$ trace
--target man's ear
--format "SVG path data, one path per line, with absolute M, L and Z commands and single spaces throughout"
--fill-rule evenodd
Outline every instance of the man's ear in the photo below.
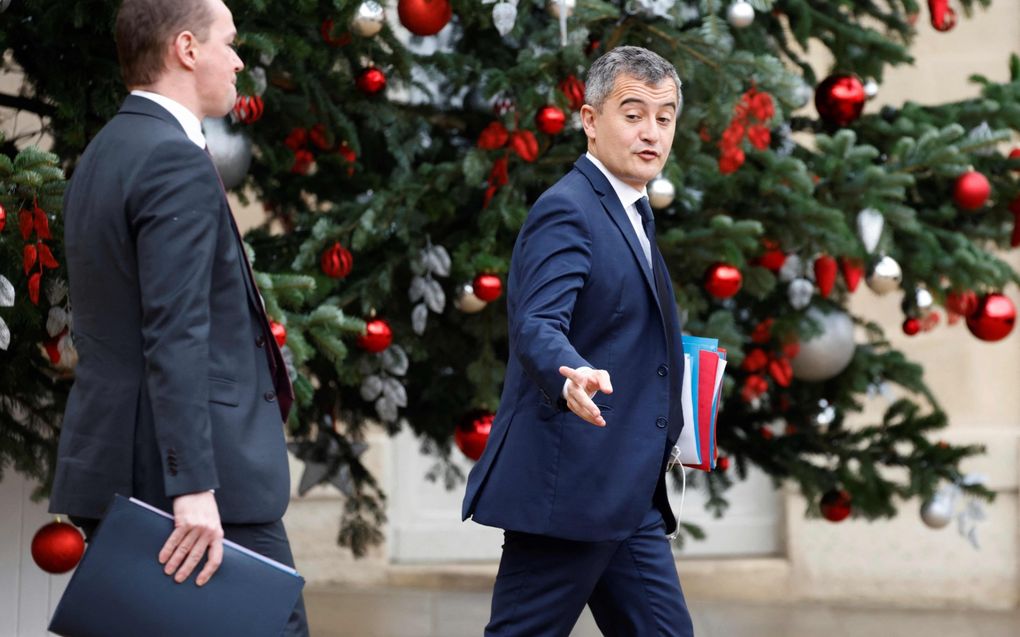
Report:
M 172 44 L 172 56 L 173 62 L 189 70 L 194 70 L 198 56 L 198 43 L 197 39 L 193 33 L 189 31 L 181 31 L 175 38 Z
M 598 114 L 594 108 L 590 105 L 584 104 L 581 108 L 580 112 L 581 120 L 586 136 L 590 139 L 595 139 L 595 120 Z

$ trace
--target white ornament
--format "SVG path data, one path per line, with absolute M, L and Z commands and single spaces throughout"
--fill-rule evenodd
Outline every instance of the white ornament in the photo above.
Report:
M 865 95 L 869 99 L 876 97 L 879 91 L 879 85 L 874 79 L 870 79 L 865 82 L 863 87 Z
M 727 20 L 734 28 L 745 28 L 749 26 L 753 23 L 755 16 L 754 8 L 750 3 L 744 0 L 739 0 L 731 4 L 727 12 Z
M 846 313 L 839 311 L 824 312 L 817 308 L 811 308 L 807 315 L 812 322 L 821 327 L 821 333 L 801 343 L 798 353 L 791 361 L 795 378 L 806 381 L 822 381 L 827 380 L 841 373 L 849 364 L 853 357 L 856 347 L 853 322 Z
M 472 283 L 466 283 L 458 289 L 456 297 L 454 301 L 454 306 L 460 311 L 464 313 L 471 314 L 479 312 L 487 306 L 486 302 L 480 299 L 474 294 Z
M 254 87 L 254 94 L 260 96 L 264 94 L 268 84 L 266 72 L 265 68 L 261 66 L 256 66 L 249 71 Z
M 228 119 L 224 118 L 206 118 L 203 122 L 203 131 L 205 135 L 208 148 L 216 168 L 226 189 L 234 188 L 242 183 L 248 172 L 252 158 L 252 141 L 242 132 L 230 130 Z
M 873 208 L 865 208 L 859 212 L 856 219 L 858 234 L 868 253 L 873 253 L 877 247 L 881 238 L 884 227 L 884 217 L 881 212 Z
M 383 27 L 385 20 L 385 11 L 382 5 L 373 0 L 367 0 L 359 5 L 354 14 L 351 20 L 350 26 L 352 31 L 356 34 L 362 37 L 371 37 L 377 34 Z
M 675 186 L 667 179 L 660 174 L 649 183 L 647 187 L 649 202 L 652 208 L 659 210 L 667 208 L 673 203 L 676 192 Z
M 944 489 L 938 492 L 929 500 L 924 502 L 921 507 L 920 515 L 925 524 L 929 527 L 935 529 L 940 529 L 950 524 L 954 516 L 955 500 L 954 494 Z
M 786 256 L 783 264 L 780 269 L 779 274 L 780 281 L 789 282 L 801 276 L 803 271 L 802 262 L 801 258 L 795 254 L 790 254 Z
M 902 269 L 896 260 L 888 256 L 882 256 L 879 260 L 875 262 L 868 274 L 866 280 L 867 285 L 875 292 L 880 295 L 899 289 L 902 279 Z
M 14 304 L 16 296 L 14 286 L 7 278 L 0 274 L 0 307 L 12 307 Z
M 572 16 L 576 7 L 576 0 L 547 0 L 546 8 L 548 12 L 553 18 L 561 18 L 561 11 L 565 11 L 567 17 Z
M 0 350 L 6 351 L 10 345 L 11 334 L 9 328 L 1 316 L 0 319 Z
M 810 281 L 804 278 L 797 278 L 791 282 L 788 288 L 788 298 L 791 306 L 798 310 L 803 309 L 809 305 L 814 293 L 814 286 Z
M 669 12 L 675 4 L 675 0 L 631 0 L 625 4 L 625 11 L 632 14 L 636 14 L 651 18 L 673 19 Z
M 78 354 L 73 344 L 73 340 L 70 334 L 64 334 L 58 342 L 58 350 L 60 354 L 60 361 L 57 367 L 63 369 L 71 370 L 76 367 L 78 360 Z
M 502 37 L 510 33 L 516 23 L 517 13 L 516 0 L 513 2 L 500 2 L 494 6 L 492 11 L 493 23 L 495 27 Z

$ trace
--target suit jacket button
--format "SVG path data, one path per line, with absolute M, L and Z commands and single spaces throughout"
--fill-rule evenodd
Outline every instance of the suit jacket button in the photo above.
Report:
M 660 417 L 656 419 L 656 426 L 659 428 L 666 428 L 668 424 L 668 419 L 664 417 Z
M 275 392 L 270 390 L 270 391 L 265 392 L 264 397 L 266 401 L 271 402 L 275 401 L 276 399 L 276 394 Z
M 658 376 L 662 377 L 666 377 L 669 373 L 669 369 L 667 365 L 663 364 L 658 367 L 657 372 Z
M 256 346 L 259 348 L 265 347 L 264 346 L 266 340 L 264 335 L 261 334 L 256 337 L 255 342 Z

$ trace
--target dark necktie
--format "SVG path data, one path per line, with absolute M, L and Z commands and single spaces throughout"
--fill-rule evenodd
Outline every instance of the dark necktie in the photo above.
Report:
M 243 263 L 242 276 L 245 285 L 249 292 L 250 304 L 256 312 L 262 332 L 260 341 L 265 348 L 271 375 L 273 379 L 276 397 L 283 420 L 287 420 L 290 408 L 294 401 L 294 393 L 284 359 L 270 327 L 268 317 L 262 304 L 252 269 L 247 257 L 240 233 L 228 204 L 227 214 L 235 237 L 240 259 Z M 226 200 L 226 190 L 214 163 L 213 167 L 221 186 L 221 191 Z M 205 151 L 212 161 L 211 154 L 206 146 Z
M 644 230 L 652 249 L 653 255 L 656 250 L 655 227 L 654 216 L 647 197 L 643 197 L 636 201 L 636 207 L 642 219 Z M 655 262 L 654 257 L 651 261 Z

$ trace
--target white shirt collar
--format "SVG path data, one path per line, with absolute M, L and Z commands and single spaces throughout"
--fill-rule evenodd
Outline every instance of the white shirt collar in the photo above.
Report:
M 636 201 L 643 197 L 647 196 L 647 187 L 639 191 L 617 177 L 607 169 L 603 163 L 591 153 L 587 151 L 586 156 L 607 178 L 617 195 L 622 205 L 626 209 L 634 205 Z
M 187 108 L 178 102 L 161 94 L 140 90 L 133 90 L 130 94 L 151 100 L 166 109 L 180 123 L 189 139 L 201 148 L 206 148 L 206 140 L 201 127 L 201 122 L 198 117 Z

